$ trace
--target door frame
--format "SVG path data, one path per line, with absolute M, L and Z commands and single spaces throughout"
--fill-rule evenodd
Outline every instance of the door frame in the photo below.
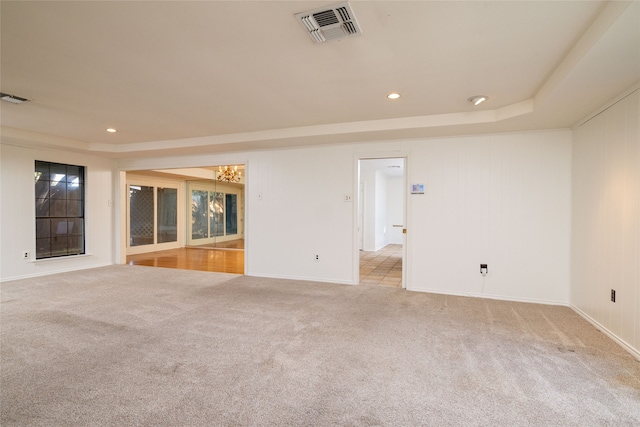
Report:
M 354 179 L 353 194 L 357 195 L 353 209 L 353 259 L 352 257 L 353 284 L 357 286 L 360 282 L 360 242 L 359 219 L 359 207 L 362 202 L 360 199 L 361 195 L 360 184 L 360 161 L 364 160 L 387 159 L 400 158 L 404 159 L 403 188 L 403 237 L 402 260 L 402 282 L 401 287 L 407 290 L 409 283 L 407 275 L 408 270 L 408 231 L 409 227 L 408 220 L 408 191 L 409 153 L 402 151 L 394 152 L 358 153 L 354 154 Z

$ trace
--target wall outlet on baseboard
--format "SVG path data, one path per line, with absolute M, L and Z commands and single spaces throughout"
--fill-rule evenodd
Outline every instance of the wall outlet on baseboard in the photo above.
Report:
M 611 301 L 615 303 L 616 301 L 616 291 L 613 289 L 611 289 Z

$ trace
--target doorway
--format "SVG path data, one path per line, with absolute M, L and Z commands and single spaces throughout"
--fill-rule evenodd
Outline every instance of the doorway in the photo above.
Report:
M 361 158 L 358 162 L 359 175 L 358 180 L 358 247 L 359 253 L 358 260 L 359 282 L 361 284 L 401 287 L 406 287 L 403 275 L 405 263 L 406 179 L 405 170 L 406 158 L 402 157 L 388 158 Z
M 196 270 L 244 274 L 245 246 L 244 208 L 245 204 L 245 165 L 239 164 L 231 167 L 217 166 L 172 169 L 129 171 L 123 173 L 125 194 L 122 198 L 125 211 L 121 215 L 125 228 L 121 233 L 125 255 L 123 261 L 129 264 Z M 220 173 L 229 169 L 234 173 Z

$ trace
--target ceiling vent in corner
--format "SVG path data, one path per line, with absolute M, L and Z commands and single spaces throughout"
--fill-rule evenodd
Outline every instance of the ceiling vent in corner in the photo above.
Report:
M 308 32 L 312 40 L 316 43 L 322 43 L 328 41 L 361 34 L 361 30 L 356 20 L 351 7 L 348 2 L 343 2 L 332 6 L 320 8 L 310 11 L 295 14 L 295 17 Z

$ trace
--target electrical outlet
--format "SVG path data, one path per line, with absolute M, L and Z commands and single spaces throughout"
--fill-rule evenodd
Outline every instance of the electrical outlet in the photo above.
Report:
M 23 251 L 23 259 L 29 259 L 30 257 L 30 252 L 28 251 Z
M 315 256 L 315 261 L 319 261 L 319 256 L 317 253 Z
M 616 291 L 613 289 L 611 289 L 611 302 L 616 302 Z
M 480 272 L 482 276 L 486 276 L 488 273 L 488 265 L 486 264 L 480 264 Z

